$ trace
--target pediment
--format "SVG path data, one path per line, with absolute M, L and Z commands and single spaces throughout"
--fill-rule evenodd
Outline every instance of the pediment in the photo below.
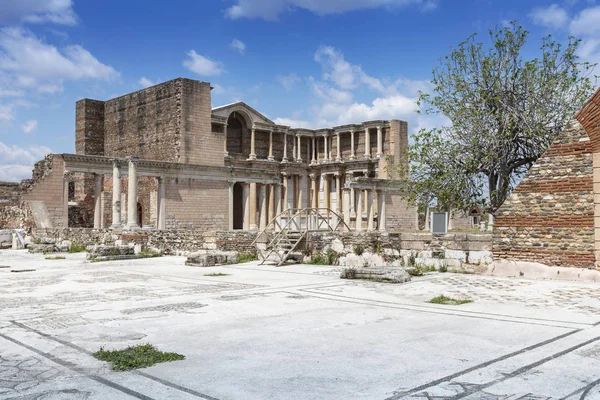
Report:
M 212 109 L 212 115 L 215 116 L 227 118 L 234 112 L 238 112 L 242 114 L 249 126 L 256 125 L 275 125 L 275 123 L 245 103 L 243 102 L 237 102 L 235 103 L 218 107 Z

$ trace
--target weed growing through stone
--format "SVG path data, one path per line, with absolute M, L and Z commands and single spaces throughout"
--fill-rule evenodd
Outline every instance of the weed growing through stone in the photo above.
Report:
M 211 273 L 209 274 L 204 274 L 204 276 L 213 277 L 220 277 L 225 276 L 229 276 L 232 274 L 220 273 Z
M 456 299 L 442 295 L 435 297 L 428 301 L 430 303 L 436 304 L 451 305 L 460 305 L 470 303 L 474 302 L 472 301 L 474 300 L 464 299 Z
M 353 250 L 354 252 L 357 256 L 361 256 L 363 254 L 364 250 L 363 246 L 359 244 L 355 246 L 354 246 Z
M 86 250 L 86 246 L 82 244 L 74 243 L 72 243 L 68 251 L 70 253 L 76 253 L 85 252 Z
M 142 257 L 147 258 L 160 257 L 163 255 L 161 254 L 155 250 L 152 250 L 144 249 L 140 251 L 139 255 Z
M 149 367 L 158 363 L 175 361 L 185 359 L 184 355 L 168 352 L 162 352 L 158 350 L 151 344 L 146 344 L 142 345 L 132 346 L 122 350 L 106 350 L 102 347 L 92 355 L 102 361 L 110 362 L 113 370 L 118 371 L 126 371 L 136 369 Z
M 240 253 L 238 256 L 238 263 L 244 263 L 258 260 L 258 257 L 256 253 L 252 253 L 248 252 L 249 253 Z
M 63 260 L 66 258 L 63 256 L 49 256 L 44 258 L 47 260 Z
M 331 249 L 329 249 L 325 254 L 321 253 L 313 254 L 309 261 L 305 262 L 305 264 L 318 265 L 337 265 L 339 257 L 338 253 Z

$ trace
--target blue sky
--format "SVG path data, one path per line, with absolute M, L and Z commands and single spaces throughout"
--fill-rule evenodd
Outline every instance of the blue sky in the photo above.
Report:
M 33 163 L 49 152 L 74 152 L 75 102 L 82 98 L 107 99 L 180 76 L 211 82 L 213 86 L 213 107 L 242 100 L 277 122 L 295 127 L 325 127 L 364 120 L 397 118 L 409 121 L 409 131 L 443 124 L 445 119 L 420 116 L 414 112 L 418 90 L 428 90 L 432 70 L 450 49 L 475 32 L 484 40 L 489 29 L 516 19 L 531 32 L 527 50 L 532 57 L 537 54 L 541 37 L 550 33 L 562 43 L 572 34 L 583 40 L 580 55 L 586 61 L 600 62 L 600 4 L 593 0 L 326 0 L 179 0 L 167 3 L 149 0 L 0 0 L 0 180 L 16 180 L 29 177 Z

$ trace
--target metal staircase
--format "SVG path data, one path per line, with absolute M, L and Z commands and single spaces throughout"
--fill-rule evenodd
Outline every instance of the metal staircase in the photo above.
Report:
M 271 256 L 276 255 L 278 259 L 277 266 L 283 265 L 293 254 L 297 253 L 301 242 L 306 239 L 309 232 L 328 231 L 334 231 L 342 227 L 350 230 L 343 220 L 343 218 L 333 210 L 326 208 L 305 208 L 303 209 L 289 209 L 276 216 L 267 226 L 264 230 L 259 233 L 253 244 L 257 246 L 257 253 L 261 255 L 262 260 L 261 265 L 265 263 Z M 267 244 L 265 249 L 260 249 L 258 245 L 260 240 Z

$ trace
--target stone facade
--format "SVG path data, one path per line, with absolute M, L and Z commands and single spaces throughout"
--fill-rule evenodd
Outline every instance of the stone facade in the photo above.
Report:
M 595 252 L 598 248 L 594 238 L 594 230 L 599 233 L 600 221 L 596 210 L 600 201 L 600 175 L 596 173 L 596 160 L 600 155 L 600 91 L 598 91 L 582 110 L 558 136 L 541 158 L 537 161 L 500 209 L 496 215 L 493 250 L 495 258 L 516 261 L 536 262 L 552 266 L 595 268 L 598 258 Z M 596 232 L 596 241 L 600 240 Z M 600 173 L 600 162 L 597 169 Z
M 416 208 L 407 204 L 396 192 L 392 181 L 396 163 L 407 163 L 408 129 L 406 121 L 380 120 L 314 130 L 293 128 L 276 124 L 246 104 L 240 102 L 211 109 L 211 88 L 209 83 L 179 78 L 107 101 L 84 99 L 76 103 L 76 155 L 50 155 L 35 168 L 33 178 L 18 197 L 12 200 L 13 205 L 25 200 L 31 202 L 34 217 L 48 215 L 43 226 L 62 227 L 185 229 L 209 231 L 218 230 L 262 230 L 279 214 L 287 210 L 291 213 L 307 208 L 329 209 L 343 217 L 349 229 L 390 231 L 416 228 Z M 345 190 L 349 193 L 348 205 L 342 201 Z

